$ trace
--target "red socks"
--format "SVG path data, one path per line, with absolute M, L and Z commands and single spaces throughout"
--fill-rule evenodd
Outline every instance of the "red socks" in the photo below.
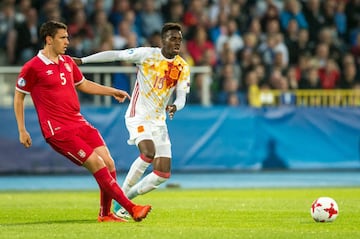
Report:
M 111 207 L 112 199 L 107 193 L 100 189 L 100 209 L 99 216 L 105 216 L 109 215 Z M 111 176 L 116 180 L 116 171 L 112 171 L 114 172 L 110 172 Z
M 113 176 L 111 175 L 107 167 L 104 167 L 99 170 L 93 174 L 100 188 L 102 196 L 101 203 L 101 209 L 100 213 L 107 213 L 110 211 L 111 203 L 111 199 L 115 200 L 129 212 L 132 212 L 132 209 L 134 205 L 126 196 L 116 181 L 117 180 L 113 178 L 114 175 L 116 179 L 116 172 L 113 172 Z

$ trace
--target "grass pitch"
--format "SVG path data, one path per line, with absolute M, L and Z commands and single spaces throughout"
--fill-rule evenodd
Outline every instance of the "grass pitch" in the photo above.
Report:
M 52 239 L 92 238 L 101 239 L 117 238 L 174 239 L 182 238 L 187 239 L 217 239 L 252 238 L 271 239 L 342 238 L 352 239 L 360 238 L 360 188 L 302 188 L 300 189 L 231 189 L 223 190 L 219 189 L 206 190 L 160 189 L 133 200 L 137 203 L 145 204 L 149 203 L 153 206 L 153 210 L 144 221 L 137 223 L 132 221 L 128 223 L 100 223 L 96 222 L 100 194 L 96 191 L 0 191 L 0 239 L 37 239 L 41 238 Z M 310 207 L 313 200 L 321 196 L 331 196 L 337 201 L 340 213 L 335 222 L 329 223 L 315 223 L 310 216 Z

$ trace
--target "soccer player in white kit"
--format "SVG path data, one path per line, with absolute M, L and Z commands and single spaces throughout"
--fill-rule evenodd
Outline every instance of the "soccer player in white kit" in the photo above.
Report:
M 142 47 L 115 51 L 105 51 L 81 58 L 73 58 L 77 64 L 96 63 L 100 62 L 123 61 L 131 62 L 135 63 L 138 68 L 137 78 L 135 84 L 130 103 L 125 116 L 125 121 L 129 134 L 129 138 L 128 143 L 138 147 L 140 154 L 132 164 L 123 184 L 122 188 L 127 196 L 131 199 L 137 196 L 151 191 L 169 179 L 171 174 L 171 160 L 172 156 L 171 145 L 166 122 L 166 112 L 168 112 L 169 118 L 172 119 L 176 111 L 180 110 L 184 107 L 186 99 L 186 94 L 189 93 L 190 85 L 190 73 L 189 66 L 181 56 L 179 56 L 181 43 L 183 38 L 180 25 L 176 23 L 166 23 L 161 30 L 162 48 L 152 47 Z M 115 202 L 114 211 L 120 216 L 124 216 L 125 211 Z M 144 173 L 151 163 L 154 170 L 144 177 L 142 177 Z M 176 98 L 174 102 L 168 105 L 170 98 L 176 89 Z

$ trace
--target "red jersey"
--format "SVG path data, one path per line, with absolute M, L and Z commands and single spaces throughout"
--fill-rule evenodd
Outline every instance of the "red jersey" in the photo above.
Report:
M 68 130 L 83 125 L 86 121 L 80 112 L 80 104 L 76 90 L 75 85 L 79 84 L 85 79 L 78 67 L 68 55 L 59 56 L 59 63 L 57 64 L 46 57 L 39 51 L 38 55 L 34 57 L 24 65 L 17 80 L 16 89 L 21 92 L 31 95 L 35 107 L 37 112 L 40 125 L 44 137 L 47 138 L 62 130 Z

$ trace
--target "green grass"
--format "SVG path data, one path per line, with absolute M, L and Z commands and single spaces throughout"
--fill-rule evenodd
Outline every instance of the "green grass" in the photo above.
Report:
M 6 191 L 0 192 L 0 238 L 9 239 L 24 238 L 28 239 L 39 238 L 53 239 L 62 238 L 66 239 L 79 238 L 93 239 L 112 238 L 126 239 L 130 238 L 145 239 L 176 239 L 180 238 L 193 239 L 230 239 L 239 238 L 286 239 L 327 238 L 351 239 L 360 238 L 360 188 L 305 188 L 301 189 L 265 189 L 201 190 L 161 189 L 135 199 L 134 201 L 142 204 L 149 203 L 153 205 L 153 210 L 145 220 L 139 223 L 134 222 L 124 223 L 97 223 L 96 218 L 98 210 L 98 191 Z M 335 198 L 339 206 L 340 213 L 336 221 L 331 223 L 315 223 L 310 216 L 310 207 L 313 200 L 320 196 L 329 196 Z

